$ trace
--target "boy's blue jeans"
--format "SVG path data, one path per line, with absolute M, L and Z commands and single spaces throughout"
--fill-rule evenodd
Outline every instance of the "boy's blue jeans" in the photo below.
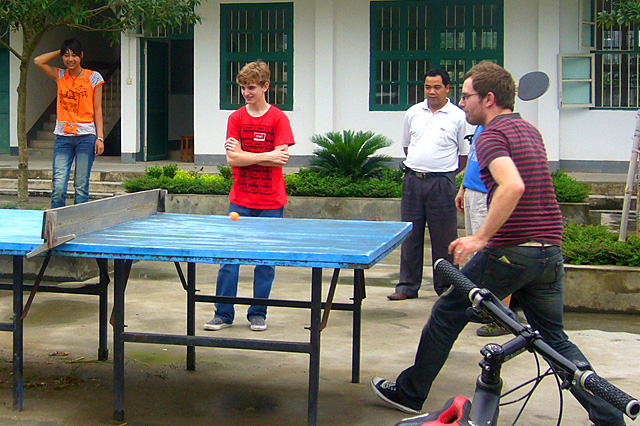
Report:
M 89 199 L 89 186 L 90 174 L 95 155 L 95 146 L 96 136 L 91 134 L 76 136 L 64 136 L 56 135 L 54 144 L 52 194 L 51 203 L 51 208 L 58 208 L 66 205 L 67 189 L 72 164 L 75 157 L 74 187 L 75 191 L 74 204 L 86 203 Z
M 561 248 L 552 246 L 542 247 L 515 246 L 497 249 L 485 249 L 477 253 L 462 269 L 462 273 L 479 286 L 490 290 L 501 299 L 510 294 L 515 294 L 530 325 L 537 330 L 548 344 L 572 362 L 588 362 L 578 347 L 569 341 L 563 329 L 563 305 L 564 269 Z M 423 329 L 414 365 L 402 372 L 397 379 L 397 387 L 402 401 L 411 407 L 420 408 L 427 397 L 432 384 L 448 357 L 454 343 L 469 320 L 466 311 L 470 304 L 469 298 L 451 287 L 434 304 L 429 320 Z M 597 426 L 621 426 L 625 424 L 621 413 L 608 403 L 584 390 L 574 388 L 570 391 L 587 411 L 590 419 Z
M 234 297 L 237 295 L 239 268 L 239 264 L 224 264 L 220 266 L 218 274 L 216 288 L 216 295 Z M 269 298 L 270 293 L 275 275 L 275 267 L 267 265 L 256 265 L 254 271 L 253 294 L 253 298 Z M 242 216 L 251 217 L 258 217 L 283 218 L 284 207 L 277 209 L 254 209 L 248 208 L 230 203 L 229 212 L 236 212 L 240 214 L 242 220 Z M 221 318 L 225 323 L 233 323 L 235 315 L 234 304 L 215 303 L 216 308 L 215 317 Z M 256 315 L 266 319 L 267 310 L 267 306 L 255 306 L 251 305 L 247 312 L 247 318 Z

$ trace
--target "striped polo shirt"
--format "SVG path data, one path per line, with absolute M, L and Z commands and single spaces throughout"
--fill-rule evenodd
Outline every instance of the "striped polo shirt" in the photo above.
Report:
M 501 157 L 510 157 L 514 162 L 525 185 L 525 191 L 511 216 L 493 237 L 488 242 L 487 247 L 492 248 L 518 245 L 529 242 L 540 242 L 560 246 L 562 241 L 563 223 L 562 215 L 556 199 L 544 144 L 541 134 L 534 126 L 524 120 L 516 113 L 496 116 L 485 128 L 476 141 L 477 156 L 481 170 L 481 178 L 488 190 L 488 201 L 489 205 L 497 186 L 488 169 L 489 164 L 494 160 Z

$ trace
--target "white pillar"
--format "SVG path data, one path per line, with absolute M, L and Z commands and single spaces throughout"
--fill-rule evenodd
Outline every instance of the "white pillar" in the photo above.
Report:
M 142 112 L 140 107 L 141 91 L 142 89 L 140 75 L 141 40 L 139 37 L 123 35 L 121 39 L 121 157 L 122 163 L 135 163 L 140 152 L 141 142 L 141 122 Z
M 18 96 L 17 89 L 20 79 L 20 62 L 16 56 L 9 52 L 9 128 L 10 150 L 17 155 L 18 149 L 17 122 L 17 114 Z M 23 44 L 22 30 L 19 30 L 14 33 L 10 31 L 9 36 L 10 45 L 18 52 L 22 52 Z M 32 66 L 29 71 L 32 72 L 36 67 Z
M 557 163 L 560 159 L 560 114 L 558 92 L 558 61 L 557 56 L 560 49 L 560 0 L 539 0 L 538 5 L 538 70 L 543 70 L 549 74 L 550 84 L 548 92 L 537 101 L 537 111 L 538 115 L 537 126 L 544 138 L 549 161 Z
M 324 133 L 334 130 L 334 94 L 335 90 L 334 83 L 334 0 L 315 0 L 315 86 L 314 125 L 315 129 L 314 133 Z M 301 90 L 299 87 L 297 90 L 299 96 Z

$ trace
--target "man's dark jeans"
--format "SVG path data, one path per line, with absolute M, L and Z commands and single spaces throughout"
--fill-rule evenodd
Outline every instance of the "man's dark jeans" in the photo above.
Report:
M 563 329 L 563 301 L 564 271 L 562 254 L 559 247 L 527 247 L 518 246 L 498 249 L 486 249 L 479 252 L 467 263 L 462 272 L 477 285 L 488 289 L 501 299 L 510 294 L 515 293 L 529 324 L 557 351 L 573 362 L 589 362 L 576 345 L 570 342 Z M 467 295 L 463 295 L 451 286 L 434 304 L 429 320 L 423 330 L 414 365 L 402 372 L 396 382 L 401 398 L 411 406 L 421 406 L 428 396 L 432 383 L 444 364 L 457 337 L 469 321 L 466 311 L 470 304 Z M 625 424 L 621 413 L 604 401 L 583 390 L 573 388 L 572 393 L 588 412 L 590 420 L 597 426 L 620 426 Z M 467 379 L 474 380 L 474 376 Z

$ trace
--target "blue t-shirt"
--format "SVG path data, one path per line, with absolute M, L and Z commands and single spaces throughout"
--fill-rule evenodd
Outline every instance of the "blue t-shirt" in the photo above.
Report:
M 477 125 L 469 151 L 464 178 L 462 183 L 463 187 L 477 191 L 486 193 L 487 190 L 480 177 L 480 168 L 477 159 L 475 142 L 479 134 L 483 131 L 484 127 L 481 125 Z

